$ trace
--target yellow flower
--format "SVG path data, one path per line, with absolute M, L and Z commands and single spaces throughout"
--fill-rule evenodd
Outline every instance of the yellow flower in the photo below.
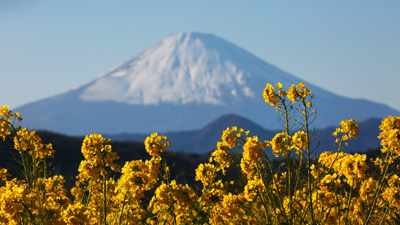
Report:
M 382 152 L 385 153 L 388 151 L 394 152 L 395 154 L 396 155 L 392 157 L 398 156 L 397 157 L 400 155 L 400 117 L 396 117 L 388 116 L 389 117 L 383 119 L 379 128 L 380 128 L 381 132 L 378 137 L 379 138 L 381 139 Z
M 37 135 L 36 135 L 35 131 L 29 131 L 25 128 L 18 131 L 17 130 L 17 134 L 14 138 L 14 148 L 20 152 L 26 152 L 33 157 L 38 159 L 42 161 L 47 157 L 53 157 L 55 151 L 52 149 L 52 145 L 50 144 L 44 145 L 42 142 L 41 138 Z
M 286 96 L 287 95 L 287 91 L 283 91 L 279 90 L 278 94 L 280 95 L 278 96 Z
M 266 191 L 263 181 L 259 179 L 253 179 L 255 180 L 250 180 L 245 187 L 244 193 L 244 197 L 249 201 L 253 201 L 258 195 L 261 195 L 265 193 Z
M 158 179 L 157 175 L 159 171 L 159 161 L 154 161 L 157 159 L 153 158 L 149 161 L 144 162 L 141 160 L 137 160 L 126 162 L 122 170 L 122 175 L 117 183 L 119 190 L 128 190 L 132 193 L 132 197 L 138 199 L 144 196 L 144 191 L 149 190 L 154 187 Z
M 195 169 L 196 174 L 195 179 L 196 181 L 200 181 L 202 182 L 204 186 L 210 185 L 215 179 L 216 175 L 215 170 L 216 172 L 216 169 L 214 165 L 209 163 L 204 163 L 206 164 L 200 164 L 196 170 Z
M 336 128 L 335 132 L 331 135 L 336 136 L 337 136 L 340 131 L 340 128 Z
M 8 173 L 7 174 L 7 169 L 3 168 L 0 168 L 0 180 L 5 181 L 6 181 L 8 176 L 12 176 Z
M 343 175 L 347 178 L 346 182 L 351 186 L 356 185 L 360 182 L 364 180 L 365 176 L 366 176 L 365 171 L 369 166 L 365 163 L 366 158 L 365 154 L 361 155 L 356 153 L 355 155 L 345 153 L 341 152 L 335 153 L 329 152 L 325 152 L 320 155 L 319 162 L 327 168 L 332 168 L 339 176 Z
M 171 143 L 167 141 L 166 142 L 167 137 L 163 135 L 159 136 L 157 133 L 153 133 L 150 137 L 147 137 L 144 143 L 145 143 L 145 147 L 147 152 L 151 155 L 154 156 L 161 157 L 161 153 L 165 152 L 166 150 L 164 149 L 168 146 L 169 148 L 171 145 Z
M 273 151 L 273 154 L 277 157 L 284 157 L 289 153 L 290 149 L 288 147 L 288 143 L 286 143 L 291 141 L 291 137 L 285 132 L 283 132 L 275 135 L 276 136 L 272 139 L 271 143 Z
M 292 142 L 292 146 L 298 150 L 305 150 L 307 148 L 308 144 L 308 139 L 306 133 L 303 131 L 297 131 L 293 136 L 291 140 Z
M 246 140 L 246 142 L 243 147 L 243 157 L 240 164 L 242 171 L 247 175 L 248 179 L 252 179 L 255 174 L 255 169 L 257 166 L 257 164 L 262 167 L 264 167 L 264 163 L 262 159 L 263 157 L 263 151 L 260 149 L 267 149 L 270 144 L 268 141 L 267 141 L 263 143 L 258 141 L 258 137 L 254 136 L 253 138 L 249 137 Z
M 9 106 L 5 105 L 1 107 L 0 110 L 0 116 L 6 115 L 7 114 L 9 110 Z
M 215 205 L 209 219 L 211 224 L 258 224 L 255 218 L 247 215 L 244 209 L 245 208 L 243 204 L 244 200 L 244 196 L 240 194 L 236 196 L 230 193 L 223 196 L 223 200 Z
M 195 201 L 197 197 L 195 193 L 191 188 L 186 185 L 177 185 L 175 180 L 172 180 L 170 185 L 163 183 L 156 189 L 155 194 L 151 200 L 149 204 L 149 209 L 158 219 L 160 223 L 167 221 L 176 221 L 177 224 L 192 224 L 197 215 L 192 206 Z
M 306 99 L 306 97 L 311 95 L 311 98 L 313 98 L 313 96 L 311 94 L 312 91 L 306 88 L 305 83 L 301 82 L 297 85 L 298 86 L 292 85 L 289 89 L 289 90 L 287 94 L 289 100 L 294 103 L 294 102 L 298 101 L 296 100 L 302 101 Z M 306 102 L 307 106 L 311 108 L 312 104 L 309 100 L 307 101 Z
M 210 158 L 210 162 L 214 161 L 215 162 L 218 164 L 216 170 L 217 171 L 218 171 L 222 170 L 224 175 L 225 175 L 226 171 L 225 169 L 229 167 L 233 161 L 231 157 L 229 156 L 227 152 L 226 147 L 222 142 L 218 142 L 217 147 L 219 148 L 213 152 L 212 153 Z
M 344 133 L 348 133 L 349 138 L 356 138 L 356 136 L 360 133 L 359 129 L 358 124 L 356 124 L 354 119 L 350 119 L 352 120 L 348 120 L 342 121 L 340 122 L 341 126 L 341 132 Z
M 264 90 L 263 96 L 265 100 L 265 102 L 269 103 L 272 106 L 280 103 L 279 99 L 277 97 L 276 93 L 274 92 L 274 88 L 271 84 L 267 84 Z
M 221 138 L 223 141 L 223 143 L 224 145 L 230 147 L 228 148 L 233 148 L 238 142 L 236 141 L 237 135 L 234 134 L 235 130 L 237 130 L 237 128 L 236 127 L 232 127 L 232 129 L 229 129 L 229 127 L 225 130 L 224 130 L 222 135 Z
M 86 180 L 90 180 L 93 176 L 96 179 L 98 179 L 100 175 L 104 176 L 108 174 L 105 168 L 109 167 L 111 170 L 119 172 L 120 170 L 120 166 L 112 161 L 120 159 L 117 153 L 111 151 L 110 139 L 104 139 L 101 134 L 90 134 L 92 135 L 86 136 L 82 144 L 81 150 L 85 159 L 86 160 L 81 161 L 78 171 L 81 173 L 77 177 L 81 183 Z
M 296 85 L 292 85 L 289 89 L 288 93 L 287 94 L 288 99 L 292 102 L 294 102 L 292 103 L 296 102 L 296 98 L 297 90 L 295 86 Z
M 303 82 L 299 82 L 299 83 L 296 87 L 298 88 L 296 89 L 301 89 L 305 88 L 305 83 Z

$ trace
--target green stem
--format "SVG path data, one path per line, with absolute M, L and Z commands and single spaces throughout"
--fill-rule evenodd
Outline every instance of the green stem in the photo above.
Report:
M 102 174 L 103 182 L 103 213 L 104 225 L 108 224 L 107 223 L 107 190 L 107 174 L 103 175 Z M 105 157 L 104 155 L 100 153 L 100 156 L 101 154 L 103 164 L 102 167 L 105 173 L 106 173 L 106 166 Z
M 24 169 L 24 174 L 25 179 L 28 184 L 29 189 L 33 188 L 32 187 L 32 183 L 29 171 L 29 166 L 28 161 L 25 154 L 21 149 L 21 144 L 20 139 L 17 134 L 17 129 L 12 125 L 14 124 L 8 123 L 12 129 L 15 134 L 18 144 L 19 149 L 20 150 L 16 149 L 17 150 L 20 152 L 23 165 Z
M 305 99 L 302 100 L 304 112 L 303 113 L 305 121 L 304 127 L 306 132 L 307 140 L 307 155 L 308 169 L 307 167 L 308 173 L 307 179 L 308 181 L 308 187 L 310 206 L 310 211 L 312 224 L 314 224 L 314 214 L 313 210 L 312 191 L 312 176 L 310 167 L 311 163 L 311 153 L 310 146 L 309 127 L 309 117 L 307 109 L 307 105 Z
M 372 216 L 379 194 L 383 186 L 383 182 L 384 180 L 389 167 L 389 165 L 388 158 L 389 160 L 392 154 L 392 151 L 389 151 L 389 154 L 386 155 L 385 160 L 386 163 L 385 166 L 382 176 L 381 180 L 380 180 L 378 189 L 375 191 L 373 200 L 372 205 L 372 206 L 369 210 L 368 215 L 364 224 L 368 224 Z
M 345 223 L 345 225 L 348 223 L 349 212 L 350 210 L 351 203 L 352 193 L 354 185 L 354 177 L 353 179 L 351 187 L 350 185 L 350 190 L 347 207 L 348 207 L 346 214 Z
M 121 225 L 122 221 L 122 218 L 125 206 L 126 206 L 126 198 L 129 192 L 129 191 L 128 189 L 126 193 L 125 193 L 122 207 L 119 219 L 119 225 Z
M 103 213 L 104 225 L 108 224 L 107 223 L 106 219 L 107 217 L 107 195 L 106 197 L 107 192 L 106 181 L 106 177 L 107 176 L 103 175 Z
M 289 140 L 286 140 L 288 154 L 287 155 L 288 171 L 287 183 L 289 202 L 290 212 L 292 212 L 293 211 L 292 206 L 292 195 L 291 184 L 292 170 L 291 157 L 291 153 L 289 150 Z M 290 135 L 289 125 L 290 119 L 288 113 L 289 115 L 288 109 L 285 103 L 283 102 L 285 116 L 286 128 L 285 126 L 286 134 L 289 135 Z M 292 222 L 292 220 L 290 220 L 290 225 Z
M 289 220 L 286 214 L 286 211 L 283 204 L 284 200 L 281 194 L 280 196 L 278 192 L 279 190 L 279 188 L 277 184 L 277 181 L 274 176 L 274 172 L 270 161 L 268 160 L 267 160 L 269 168 L 271 172 L 272 178 L 272 180 L 275 185 L 275 187 L 277 191 L 278 196 L 273 194 L 272 191 L 270 191 L 272 196 L 271 199 L 275 199 L 275 201 L 278 205 L 279 209 L 280 208 L 285 220 L 288 222 L 286 222 L 288 225 L 289 221 L 288 223 Z M 267 183 L 263 180 L 265 187 L 268 188 L 269 187 Z M 278 217 L 279 217 L 279 215 L 275 215 Z

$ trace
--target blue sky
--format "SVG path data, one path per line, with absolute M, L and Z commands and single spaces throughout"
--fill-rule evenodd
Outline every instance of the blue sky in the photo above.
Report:
M 137 54 L 173 33 L 192 31 L 210 33 L 223 38 L 241 47 L 268 62 L 306 81 L 346 97 L 361 98 L 384 103 L 400 111 L 400 1 L 344 1 L 340 0 L 330 1 L 212 1 L 204 0 L 198 1 L 188 0 L 174 1 L 117 1 L 81 0 L 56 1 L 50 0 L 0 0 L 0 72 L 1 86 L 0 105 L 8 105 L 12 108 L 64 92 L 93 78 L 105 71 Z

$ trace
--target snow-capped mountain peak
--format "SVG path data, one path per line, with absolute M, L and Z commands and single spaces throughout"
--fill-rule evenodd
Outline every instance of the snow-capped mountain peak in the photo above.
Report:
M 275 84 L 280 82 L 285 89 L 304 80 L 299 79 L 260 59 L 235 45 L 213 35 L 189 32 L 173 34 L 139 54 L 80 86 L 64 93 L 16 108 L 24 117 L 23 123 L 34 129 L 45 129 L 69 134 L 80 135 L 91 133 L 118 133 L 122 132 L 145 133 L 189 130 L 198 129 L 221 115 L 233 113 L 247 118 L 269 129 L 281 129 L 282 127 L 277 120 L 275 108 L 265 103 L 262 93 L 267 83 Z M 399 115 L 399 112 L 383 105 L 363 100 L 351 99 L 339 96 L 306 82 L 308 88 L 312 90 L 316 97 L 312 102 L 318 109 L 318 119 L 312 124 L 318 127 L 337 126 L 341 120 L 352 118 L 360 121 L 373 117 L 381 118 L 390 115 Z
M 89 102 L 95 102 L 112 101 L 131 104 L 142 104 L 147 105 L 163 103 L 185 104 L 189 103 L 223 105 L 230 104 L 238 99 L 254 98 L 256 94 L 252 88 L 255 84 L 250 83 L 258 82 L 251 77 L 259 74 L 251 71 L 240 65 L 247 62 L 249 58 L 257 58 L 238 47 L 213 35 L 189 32 L 190 33 L 176 33 L 168 37 L 157 44 L 96 78 L 82 87 L 84 90 L 80 96 L 82 100 Z

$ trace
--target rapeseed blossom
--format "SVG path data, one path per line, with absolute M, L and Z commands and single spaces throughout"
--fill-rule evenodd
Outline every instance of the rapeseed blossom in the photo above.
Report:
M 207 163 L 201 163 L 195 171 L 195 180 L 200 183 L 197 190 L 187 185 L 180 184 L 170 177 L 167 161 L 171 144 L 165 136 L 155 133 L 146 138 L 144 145 L 151 158 L 147 160 L 126 161 L 121 170 L 118 153 L 112 151 L 111 142 L 98 134 L 92 134 L 85 137 L 81 148 L 84 159 L 79 165 L 76 186 L 71 189 L 72 201 L 67 197 L 67 191 L 64 186 L 65 180 L 61 175 L 50 175 L 47 161 L 53 157 L 55 151 L 51 144 L 45 144 L 35 132 L 18 126 L 22 118 L 18 112 L 13 112 L 6 106 L 0 107 L 0 137 L 4 140 L 11 134 L 14 148 L 20 155 L 21 173 L 19 178 L 12 177 L 7 169 L 0 167 L 0 224 L 379 224 L 398 224 L 400 212 L 400 179 L 393 164 L 397 163 L 400 152 L 400 117 L 389 116 L 382 121 L 380 135 L 382 156 L 368 161 L 365 154 L 349 154 L 342 151 L 347 140 L 354 138 L 360 133 L 358 125 L 354 119 L 342 121 L 333 134 L 339 144 L 337 151 L 326 151 L 312 161 L 310 143 L 314 140 L 310 131 L 310 116 L 317 114 L 311 101 L 314 96 L 305 83 L 301 82 L 284 91 L 282 84 L 267 84 L 263 94 L 264 100 L 279 111 L 283 131 L 276 134 L 272 140 L 259 140 L 258 136 L 249 137 L 249 132 L 234 126 L 223 131 L 221 137 Z M 240 172 L 238 179 L 230 182 L 224 177 L 232 166 Z M 293 131 L 292 123 L 300 123 L 300 129 Z M 300 118 L 295 118 L 296 112 L 300 113 Z M 295 148 L 297 154 L 290 154 Z
M 384 118 L 379 128 L 380 128 L 381 132 L 378 137 L 379 138 L 381 139 L 382 152 L 385 153 L 389 150 L 396 154 L 395 155 L 399 156 L 400 154 L 400 117 L 395 117 L 389 116 L 386 118 Z
M 248 137 L 246 138 L 246 142 L 243 146 L 243 156 L 240 165 L 243 172 L 243 173 L 247 174 L 247 176 L 249 180 L 253 179 L 256 174 L 256 170 L 258 166 L 259 167 L 264 168 L 265 166 L 263 159 L 264 155 L 263 150 L 265 150 L 270 146 L 270 142 L 266 141 L 263 143 L 258 141 L 258 136 L 253 136 L 255 137 Z
M 367 174 L 365 172 L 368 167 L 369 166 L 365 163 L 366 159 L 366 155 L 364 154 L 361 155 L 356 153 L 357 154 L 353 155 L 341 152 L 337 153 L 325 152 L 320 155 L 319 162 L 326 167 L 330 167 L 333 170 L 340 176 L 343 175 L 346 179 L 345 181 L 351 186 L 359 184 L 359 182 L 363 181 Z
M 145 147 L 147 152 L 154 157 L 157 156 L 157 157 L 161 157 L 161 155 L 164 151 L 165 153 L 165 147 L 167 146 L 171 146 L 171 143 L 167 141 L 164 140 L 168 139 L 166 137 L 162 135 L 160 136 L 156 133 L 154 133 L 150 135 L 152 136 L 147 137 L 145 141 Z
M 296 151 L 296 155 L 299 156 L 301 152 L 302 152 L 307 149 L 308 145 L 307 146 L 308 140 L 307 134 L 303 131 L 297 131 L 293 136 L 291 139 L 292 149 L 294 148 L 298 151 Z
M 291 142 L 291 138 L 286 132 L 283 132 L 276 134 L 275 137 L 274 137 L 271 142 L 273 152 L 276 157 L 286 157 L 289 152 L 290 154 L 290 148 L 288 148 L 288 143 Z
M 264 90 L 263 96 L 266 102 L 273 106 L 280 103 L 280 102 L 277 96 L 274 91 L 274 87 L 270 84 L 267 84 L 265 89 Z M 281 88 L 281 85 L 280 86 Z
M 13 122 L 11 118 L 14 117 L 14 122 L 15 120 L 22 121 L 22 118 L 18 112 L 12 113 L 8 106 L 2 106 L 0 109 L 0 136 L 3 140 L 4 141 L 6 137 L 7 136 L 11 134 L 10 127 L 11 129 L 12 125 Z

